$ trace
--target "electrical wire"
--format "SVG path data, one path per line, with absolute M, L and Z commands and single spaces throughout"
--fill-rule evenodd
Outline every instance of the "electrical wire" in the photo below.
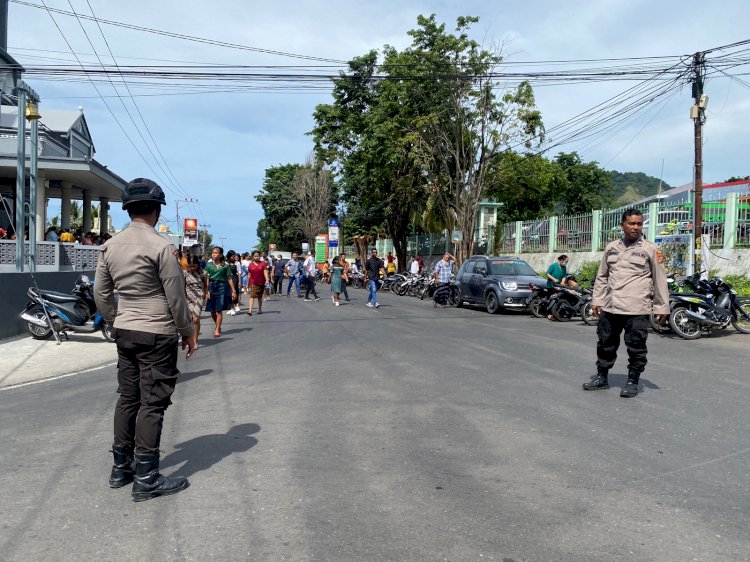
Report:
M 272 55 L 306 60 L 337 63 L 345 64 L 345 61 L 327 58 L 304 55 L 249 46 L 171 32 L 104 19 L 83 15 L 79 16 L 84 19 L 104 24 L 147 33 L 211 45 Z M 47 7 L 43 0 L 41 5 L 21 0 L 8 0 L 16 4 L 39 9 L 45 9 L 51 16 L 52 12 L 62 15 L 75 17 L 74 13 L 59 9 Z
M 109 104 L 104 97 L 102 97 L 101 92 L 93 81 L 90 82 L 102 100 L 111 115 L 136 152 L 153 173 L 158 176 L 157 172 L 153 168 L 140 151 L 133 140 L 128 134 L 124 127 L 117 117 Z M 55 19 L 52 13 L 47 12 L 60 33 L 63 39 L 71 50 L 71 52 L 74 52 L 70 43 Z M 40 0 L 42 1 L 44 4 L 44 0 Z

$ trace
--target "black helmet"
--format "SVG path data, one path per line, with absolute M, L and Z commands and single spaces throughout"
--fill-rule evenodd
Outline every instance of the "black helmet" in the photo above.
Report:
M 136 178 L 128 183 L 123 190 L 122 201 L 122 208 L 125 209 L 132 203 L 143 201 L 149 201 L 156 202 L 162 205 L 166 205 L 165 195 L 160 186 L 150 179 L 142 178 Z

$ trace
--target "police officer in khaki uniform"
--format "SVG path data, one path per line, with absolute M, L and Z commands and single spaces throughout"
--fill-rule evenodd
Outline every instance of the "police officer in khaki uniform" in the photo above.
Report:
M 629 358 L 627 383 L 619 395 L 628 398 L 637 396 L 639 379 L 647 363 L 647 350 L 646 343 L 650 313 L 656 314 L 659 322 L 664 323 L 669 315 L 669 296 L 662 254 L 656 245 L 643 238 L 643 217 L 641 211 L 630 208 L 623 213 L 621 224 L 625 237 L 607 244 L 595 281 L 592 304 L 592 312 L 598 317 L 597 376 L 591 381 L 583 384 L 584 390 L 608 389 L 608 373 L 615 363 L 622 331 Z
M 176 366 L 179 336 L 188 357 L 193 353 L 193 324 L 187 301 L 184 277 L 177 259 L 178 253 L 175 246 L 155 231 L 162 205 L 166 204 L 164 193 L 156 183 L 147 179 L 139 178 L 128 183 L 123 192 L 122 205 L 132 218 L 129 226 L 102 246 L 96 273 L 94 294 L 97 306 L 106 320 L 113 324 L 118 354 L 118 391 L 120 395 L 115 409 L 113 454 L 114 462 L 109 482 L 110 487 L 120 488 L 133 481 L 132 500 L 139 501 L 176 493 L 188 487 L 188 480 L 183 477 L 165 477 L 159 473 L 159 447 L 164 413 L 170 401 L 179 372 Z

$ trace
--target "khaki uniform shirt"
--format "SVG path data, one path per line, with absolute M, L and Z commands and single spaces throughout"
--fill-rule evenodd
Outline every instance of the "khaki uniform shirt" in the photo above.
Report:
M 193 332 L 192 318 L 188 306 L 184 276 L 177 258 L 178 253 L 174 245 L 155 231 L 153 227 L 143 223 L 131 222 L 127 228 L 110 239 L 101 247 L 94 285 L 94 295 L 98 309 L 109 323 L 114 319 L 114 328 L 168 335 L 190 336 Z M 119 302 L 115 300 L 114 290 L 117 290 Z
M 661 314 L 669 314 L 669 295 L 665 271 L 656 245 L 642 238 L 627 247 L 623 239 L 611 242 L 606 246 L 595 282 L 592 304 L 600 306 L 605 312 L 627 315 Z

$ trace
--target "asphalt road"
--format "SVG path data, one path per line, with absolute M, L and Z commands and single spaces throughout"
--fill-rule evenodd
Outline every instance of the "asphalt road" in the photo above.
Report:
M 593 374 L 595 330 L 577 322 L 563 325 L 516 314 L 491 316 L 478 309 L 438 309 L 410 297 L 383 296 L 380 310 L 364 307 L 366 292 L 354 290 L 352 303 L 335 309 L 328 298 L 314 304 L 295 299 L 267 302 L 265 315 L 228 317 L 222 339 L 208 339 L 192 360 L 180 359 L 182 375 L 166 418 L 162 442 L 162 471 L 189 476 L 192 486 L 176 496 L 133 504 L 128 489 L 108 489 L 115 368 L 110 366 L 66 378 L 0 390 L 0 554 L 1 560 L 291 560 L 295 561 L 446 560 L 747 560 L 750 556 L 750 440 L 747 403 L 750 386 L 748 336 L 733 333 L 691 342 L 651 335 L 649 361 L 640 396 L 629 400 L 618 397 L 627 372 L 622 358 L 613 371 L 611 390 L 585 393 L 580 385 Z

